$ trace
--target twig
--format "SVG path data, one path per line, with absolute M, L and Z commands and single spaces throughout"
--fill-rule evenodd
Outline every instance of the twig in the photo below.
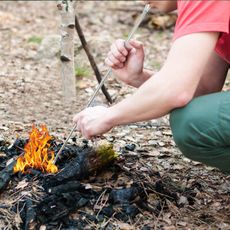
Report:
M 155 224 L 154 230 L 157 230 L 159 228 L 157 226 L 159 222 L 161 216 L 163 212 L 164 206 L 164 202 L 161 208 L 160 212 L 157 218 L 154 222 L 155 223 L 154 226 Z
M 63 224 L 61 223 L 58 229 L 59 230 L 61 230 Z
M 12 206 L 8 205 L 0 204 L 0 208 L 10 208 Z
M 75 15 L 75 27 L 80 40 L 83 48 L 84 49 L 95 75 L 98 82 L 99 83 L 100 83 L 102 78 L 98 68 L 94 59 L 91 53 L 90 52 L 89 48 L 82 30 L 78 19 L 77 15 Z M 103 85 L 101 89 L 104 95 L 110 104 L 113 102 L 112 99 L 104 85 Z

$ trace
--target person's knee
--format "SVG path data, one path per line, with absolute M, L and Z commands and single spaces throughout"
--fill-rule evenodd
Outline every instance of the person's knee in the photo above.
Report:
M 194 130 L 197 130 L 197 126 L 198 127 L 200 122 L 199 118 L 196 113 L 194 113 L 189 109 L 185 107 L 186 108 L 177 109 L 171 112 L 170 117 L 170 124 L 172 131 L 174 140 L 180 150 L 183 154 L 185 156 L 191 159 L 196 160 L 198 159 L 194 158 L 194 149 L 197 147 L 196 138 L 194 135 Z
M 170 124 L 175 142 L 184 156 L 193 160 L 198 161 L 210 166 L 218 168 L 226 172 L 230 172 L 230 149 L 230 144 L 229 139 L 230 133 L 227 128 L 229 123 L 228 115 L 229 107 L 230 105 L 228 99 L 229 93 L 223 93 L 213 94 L 195 98 L 187 106 L 172 111 L 170 115 Z

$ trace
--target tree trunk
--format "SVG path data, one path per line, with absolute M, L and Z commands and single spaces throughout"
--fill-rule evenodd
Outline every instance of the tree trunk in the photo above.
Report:
M 67 0 L 63 1 L 59 1 L 58 5 L 57 6 L 60 12 L 61 18 L 61 53 L 60 57 L 61 63 L 61 70 L 62 86 L 64 102 L 66 103 L 75 101 L 76 95 L 76 89 L 74 61 L 74 39 L 75 17 L 75 11 L 74 13 L 76 3 L 75 1 Z

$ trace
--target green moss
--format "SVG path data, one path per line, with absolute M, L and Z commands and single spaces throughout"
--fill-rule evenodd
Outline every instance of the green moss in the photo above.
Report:
M 40 44 L 42 41 L 42 37 L 36 36 L 32 36 L 28 39 L 28 43 L 33 43 Z
M 118 158 L 118 154 L 114 151 L 113 146 L 112 144 L 105 144 L 101 145 L 96 149 L 97 155 L 100 159 L 100 161 L 102 165 L 105 165 L 113 161 Z
M 75 67 L 75 76 L 78 77 L 89 77 L 91 74 L 90 69 L 88 67 L 84 66 L 77 66 L 79 67 Z

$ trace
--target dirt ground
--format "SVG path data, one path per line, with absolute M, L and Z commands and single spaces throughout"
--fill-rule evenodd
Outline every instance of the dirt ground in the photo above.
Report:
M 58 41 L 60 18 L 54 1 L 1 1 L 0 6 L 0 98 L 0 137 L 12 142 L 17 136 L 27 137 L 32 124 L 45 123 L 53 135 L 61 140 L 66 137 L 72 126 L 72 118 L 74 114 L 85 106 L 97 83 L 79 41 L 76 36 L 75 48 L 76 54 L 76 65 L 77 71 L 89 76 L 77 77 L 77 99 L 75 104 L 63 104 L 60 74 L 60 65 L 58 56 L 59 50 L 50 51 L 47 47 L 42 47 L 42 41 L 51 35 Z M 139 223 L 127 223 L 131 227 L 135 225 L 134 229 L 140 229 L 144 222 L 150 223 L 151 229 L 163 229 L 167 230 L 180 229 L 230 229 L 230 177 L 217 170 L 189 160 L 182 157 L 173 140 L 167 117 L 160 119 L 116 128 L 104 135 L 104 139 L 114 139 L 115 148 L 119 151 L 120 147 L 130 143 L 136 144 L 139 151 L 133 153 L 134 160 L 126 166 L 131 170 L 146 173 L 150 168 L 164 176 L 168 176 L 176 183 L 185 187 L 195 183 L 200 186 L 195 187 L 196 192 L 195 203 L 191 205 L 181 199 L 181 208 L 175 207 L 161 213 L 156 219 L 146 214 L 146 218 Z M 87 40 L 93 54 L 102 73 L 106 71 L 103 61 L 111 44 L 115 39 L 125 37 L 131 29 L 137 13 L 134 9 L 141 9 L 140 3 L 128 2 L 100 1 L 87 1 L 79 3 L 76 10 Z M 173 28 L 158 30 L 154 27 L 145 25 L 139 29 L 135 37 L 143 42 L 146 48 L 146 67 L 158 70 L 165 59 L 170 46 Z M 106 85 L 109 92 L 116 102 L 132 93 L 133 89 L 123 85 L 111 76 Z M 96 98 L 98 103 L 106 103 L 104 96 L 100 95 Z

